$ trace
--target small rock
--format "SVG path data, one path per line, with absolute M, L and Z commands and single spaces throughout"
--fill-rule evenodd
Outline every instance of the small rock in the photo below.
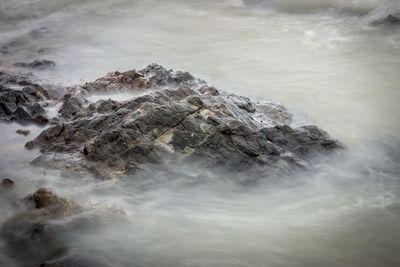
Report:
M 44 59 L 38 59 L 29 63 L 21 62 L 14 63 L 13 65 L 19 67 L 29 68 L 42 70 L 45 69 L 54 68 L 56 64 L 54 63 L 56 62 Z
M 199 89 L 199 90 L 200 93 L 205 94 L 210 94 L 208 95 L 217 96 L 221 94 L 219 92 L 216 88 L 212 87 L 204 86 Z
M 18 134 L 26 136 L 31 132 L 28 130 L 19 129 L 15 132 Z
M 379 19 L 372 22 L 372 25 L 375 26 L 385 25 L 389 26 L 400 25 L 400 13 L 395 13 L 397 14 L 390 14 L 385 18 Z
M 8 178 L 4 178 L 1 184 L 2 189 L 3 188 L 7 188 L 7 189 L 12 187 L 14 186 L 14 182 L 10 179 Z

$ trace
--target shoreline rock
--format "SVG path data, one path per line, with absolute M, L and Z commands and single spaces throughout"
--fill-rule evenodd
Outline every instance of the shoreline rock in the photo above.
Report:
M 17 121 L 23 123 L 31 122 L 39 124 L 46 124 L 48 120 L 44 109 L 40 103 L 51 99 L 52 97 L 44 87 L 35 81 L 35 77 L 31 74 L 13 73 L 8 73 L 0 70 L 0 119 L 8 121 Z

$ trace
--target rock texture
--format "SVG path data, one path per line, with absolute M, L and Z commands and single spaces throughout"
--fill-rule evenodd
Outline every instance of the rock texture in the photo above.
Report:
M 58 97 L 57 93 L 58 89 L 51 88 L 51 86 L 40 84 L 37 78 L 32 74 L 17 73 L 2 71 L 0 69 L 0 120 L 24 122 L 31 122 L 41 124 L 46 124 L 48 120 L 46 113 L 43 107 L 50 100 L 55 99 Z
M 133 174 L 143 164 L 151 163 L 158 164 L 167 159 L 190 162 L 207 166 L 222 167 L 234 172 L 247 170 L 251 167 L 266 167 L 270 170 L 283 171 L 306 167 L 308 158 L 319 153 L 326 153 L 342 146 L 325 132 L 315 126 L 291 127 L 291 115 L 284 107 L 268 102 L 254 102 L 246 97 L 221 92 L 186 72 L 175 72 L 153 64 L 140 71 L 114 72 L 93 82 L 72 89 L 64 96 L 58 119 L 54 121 L 55 125 L 45 130 L 35 139 L 26 144 L 27 148 L 40 147 L 43 154 L 32 163 L 65 169 L 69 172 L 82 172 L 89 171 L 102 178 L 111 179 L 126 174 Z M 141 90 L 142 95 L 125 101 L 103 100 L 92 103 L 88 101 L 87 96 L 100 93 L 121 91 L 122 90 Z

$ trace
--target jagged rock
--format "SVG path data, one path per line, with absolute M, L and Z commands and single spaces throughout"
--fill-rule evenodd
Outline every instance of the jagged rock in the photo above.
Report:
M 20 62 L 14 63 L 13 65 L 17 67 L 29 68 L 34 69 L 38 69 L 42 70 L 45 69 L 54 68 L 56 64 L 54 63 L 56 62 L 44 59 L 38 59 L 28 63 Z
M 27 143 L 26 148 L 40 147 L 43 155 L 34 160 L 33 164 L 42 164 L 58 168 L 62 165 L 55 158 L 62 154 L 75 155 L 74 157 L 64 158 L 64 165 L 79 172 L 88 170 L 104 178 L 114 178 L 121 175 L 135 172 L 141 164 L 152 163 L 159 163 L 168 158 L 213 166 L 227 167 L 231 171 L 247 170 L 251 167 L 263 166 L 275 170 L 286 171 L 293 168 L 306 166 L 308 157 L 329 151 L 342 146 L 325 132 L 314 126 L 308 126 L 297 128 L 290 127 L 291 115 L 282 106 L 268 102 L 252 102 L 249 98 L 220 92 L 207 86 L 201 81 L 186 73 L 169 71 L 159 66 L 153 64 L 143 70 L 121 73 L 115 72 L 86 85 L 76 88 L 73 97 L 67 96 L 60 111 L 64 120 L 56 125 L 45 130 L 34 140 Z M 157 90 L 150 90 L 145 94 L 128 101 L 101 100 L 95 103 L 88 104 L 85 95 L 108 88 L 135 88 L 137 79 L 146 80 L 145 85 Z
M 144 76 L 148 78 L 151 82 L 157 86 L 169 86 L 175 87 L 184 85 L 194 87 L 192 86 L 197 86 L 200 84 L 204 84 L 206 83 L 202 80 L 197 79 L 187 72 L 168 70 L 161 66 L 157 64 L 153 63 L 144 69 L 140 71 Z
M 55 90 L 51 92 L 51 93 L 41 85 L 37 83 L 36 79 L 32 74 L 12 73 L 8 73 L 0 70 L 0 119 L 9 121 L 30 122 L 34 122 L 40 124 L 44 124 L 48 122 L 45 111 L 40 103 L 44 101 L 56 98 Z
M 203 87 L 199 88 L 199 92 L 203 94 L 209 94 L 213 96 L 216 96 L 220 94 L 218 90 L 216 88 L 208 86 L 201 86 Z
M 195 78 L 190 74 L 186 72 L 177 72 L 170 70 L 168 70 L 161 66 L 156 64 L 152 64 L 147 67 L 139 71 L 133 70 L 122 72 L 111 72 L 93 82 L 90 82 L 80 86 L 72 88 L 64 97 L 62 106 L 59 111 L 60 114 L 63 119 L 70 120 L 79 117 L 81 111 L 86 109 L 90 104 L 87 98 L 89 95 L 103 93 L 109 93 L 134 90 L 146 90 L 166 88 L 176 88 L 183 85 L 188 85 L 198 87 L 206 82 Z

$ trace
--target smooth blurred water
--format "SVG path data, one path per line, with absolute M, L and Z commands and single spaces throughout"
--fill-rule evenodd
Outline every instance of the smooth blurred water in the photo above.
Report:
M 73 252 L 87 251 L 91 255 L 104 258 L 116 266 L 400 266 L 398 254 L 400 250 L 400 170 L 399 108 L 400 90 L 400 28 L 396 26 L 371 26 L 372 21 L 400 11 L 400 1 L 391 0 L 300 0 L 270 0 L 218 1 L 204 0 L 128 1 L 38 0 L 32 1 L 0 0 L 0 33 L 2 46 L 17 41 L 0 59 L 5 64 L 42 58 L 54 60 L 57 64 L 55 70 L 37 71 L 37 75 L 68 84 L 94 80 L 110 71 L 144 67 L 153 61 L 170 68 L 189 71 L 219 88 L 256 98 L 268 98 L 283 104 L 292 110 L 296 117 L 316 124 L 344 143 L 346 148 L 342 154 L 315 162 L 312 172 L 276 179 L 269 177 L 255 186 L 244 186 L 235 182 L 241 178 L 198 169 L 194 166 L 171 166 L 172 173 L 157 171 L 151 167 L 136 179 L 114 183 L 60 178 L 57 174 L 23 168 L 32 156 L 23 151 L 24 137 L 13 137 L 16 126 L 2 124 L 0 128 L 2 139 L 0 175 L 14 176 L 20 186 L 20 197 L 44 185 L 51 186 L 61 195 L 75 199 L 83 205 L 94 203 L 102 208 L 116 207 L 126 212 L 128 221 L 111 224 L 98 232 L 77 233 L 70 241 Z M 13 166 L 20 166 L 18 173 Z

